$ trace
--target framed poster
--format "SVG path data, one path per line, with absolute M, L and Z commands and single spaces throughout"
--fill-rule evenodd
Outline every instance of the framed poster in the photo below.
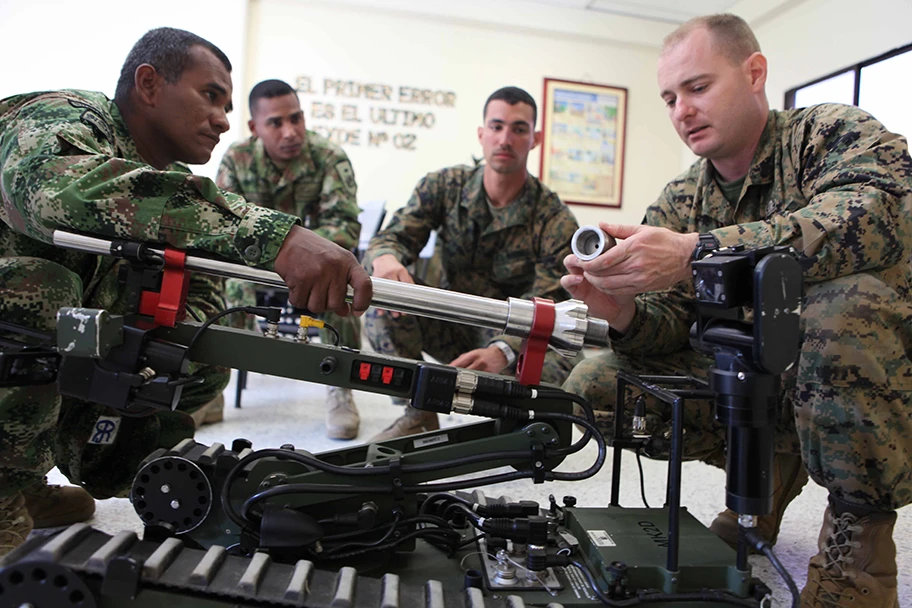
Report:
M 544 87 L 543 132 L 540 173 L 540 179 L 566 203 L 619 208 L 621 203 L 625 142 L 627 92 L 625 88 L 546 78 Z

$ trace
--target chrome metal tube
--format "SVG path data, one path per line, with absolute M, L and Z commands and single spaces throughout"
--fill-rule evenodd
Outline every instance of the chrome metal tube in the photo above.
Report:
M 457 292 L 372 277 L 373 293 L 371 304 L 378 308 L 452 322 L 495 329 L 514 336 L 527 337 L 532 329 L 533 306 L 530 301 L 513 298 L 504 301 Z M 607 344 L 607 322 L 588 317 L 585 303 L 572 301 L 574 305 L 565 312 L 559 309 L 551 342 L 559 352 L 578 352 L 584 344 L 598 346 Z M 197 256 L 187 255 L 185 263 L 187 269 L 223 277 L 239 279 L 275 287 L 285 287 L 285 283 L 277 273 L 234 263 Z M 114 255 L 110 240 L 58 231 L 54 232 L 54 244 L 99 255 Z M 565 315 L 572 310 L 572 317 L 581 320 L 569 323 L 575 330 L 569 330 Z M 150 247 L 149 251 L 163 256 L 164 250 Z M 569 339 L 567 333 L 577 333 L 578 337 Z M 354 291 L 348 287 L 348 300 Z

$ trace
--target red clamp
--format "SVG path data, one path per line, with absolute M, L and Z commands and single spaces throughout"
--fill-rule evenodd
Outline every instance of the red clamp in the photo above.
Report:
M 519 382 L 524 385 L 535 385 L 540 384 L 545 357 L 556 320 L 556 312 L 554 302 L 547 299 L 535 297 L 532 301 L 534 306 L 532 327 L 529 336 L 524 340 L 517 360 L 516 377 Z
M 153 316 L 156 324 L 164 326 L 174 327 L 177 322 L 184 320 L 186 313 L 185 305 L 189 286 L 190 272 L 185 269 L 186 252 L 166 247 L 164 254 L 164 266 L 162 270 L 162 278 L 160 292 L 142 291 L 140 301 L 140 314 Z

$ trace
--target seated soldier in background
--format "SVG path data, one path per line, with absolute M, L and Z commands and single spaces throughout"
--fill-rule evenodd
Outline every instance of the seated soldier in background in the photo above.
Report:
M 183 163 L 206 164 L 222 133 L 228 130 L 232 88 L 229 59 L 216 46 L 188 31 L 160 27 L 145 34 L 128 54 L 112 101 L 101 93 L 71 90 L 24 94 L 0 100 L 0 319 L 47 332 L 55 331 L 57 310 L 65 305 L 103 308 L 114 314 L 129 313 L 125 287 L 117 279 L 122 260 L 56 248 L 51 242 L 54 229 L 197 249 L 255 267 L 277 271 L 289 286 L 292 303 L 316 311 L 347 311 L 346 286 L 355 289 L 353 310 L 363 313 L 371 299 L 370 279 L 351 253 L 299 226 L 296 217 L 249 204 L 238 196 L 220 191 L 211 180 L 192 174 Z M 190 371 L 204 383 L 184 388 L 179 410 L 142 418 L 126 417 L 97 405 L 60 397 L 54 384 L 0 388 L 0 556 L 22 543 L 33 526 L 67 525 L 90 517 L 94 510 L 93 497 L 110 497 L 126 492 L 141 461 L 156 448 L 169 448 L 193 434 L 193 422 L 187 414 L 220 394 L 228 378 L 227 370 L 199 365 Z M 224 309 L 221 283 L 194 272 L 187 304 L 200 318 Z M 44 475 L 56 464 L 69 479 L 86 489 L 47 487 Z M 107 432 L 94 432 L 98 421 L 105 421 Z
M 457 166 L 430 173 L 419 182 L 408 204 L 395 213 L 388 225 L 371 240 L 364 262 L 374 277 L 415 283 L 406 266 L 414 262 L 432 232 L 436 229 L 443 273 L 440 288 L 497 299 L 542 297 L 561 302 L 569 296 L 560 286 L 561 262 L 571 251 L 571 239 L 578 225 L 571 211 L 546 186 L 528 173 L 526 165 L 529 152 L 541 143 L 541 132 L 536 132 L 536 102 L 527 92 L 516 87 L 504 87 L 491 95 L 483 107 L 483 126 L 478 128 L 478 138 L 483 148 L 486 163 L 477 167 Z M 365 319 L 365 329 L 373 349 L 380 353 L 421 360 L 423 351 L 449 365 L 497 373 L 512 373 L 521 339 L 500 335 L 493 330 L 371 309 Z M 376 441 L 439 429 L 438 414 L 407 407 L 404 414 L 371 440 Z M 575 362 L 548 350 L 541 382 L 561 384 Z
M 242 195 L 247 201 L 299 217 L 315 233 L 347 249 L 357 246 L 360 230 L 354 173 L 347 156 L 341 148 L 314 132 L 306 130 L 304 116 L 296 92 L 285 81 L 267 80 L 255 85 L 249 95 L 250 119 L 248 123 L 252 136 L 246 140 L 232 144 L 221 161 L 216 181 L 220 188 Z M 326 429 L 329 438 L 352 439 L 357 436 L 360 419 L 350 389 L 328 386 Z M 341 346 L 357 349 L 361 347 L 360 320 L 353 316 L 342 317 L 329 312 L 324 317 L 324 321 L 338 330 Z M 255 305 L 255 294 L 251 284 L 229 281 L 230 299 L 242 298 L 247 304 Z M 324 343 L 333 344 L 332 334 L 324 328 L 320 335 Z

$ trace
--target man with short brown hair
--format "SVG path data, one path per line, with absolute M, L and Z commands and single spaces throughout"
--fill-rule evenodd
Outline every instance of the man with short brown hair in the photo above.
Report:
M 569 255 L 563 285 L 611 325 L 611 351 L 581 362 L 563 388 L 584 395 L 596 406 L 603 431 L 610 435 L 617 368 L 643 374 L 690 374 L 705 378 L 712 360 L 689 349 L 689 330 L 696 317 L 690 264 L 697 242 L 751 248 L 790 245 L 800 254 L 805 273 L 798 363 L 783 375 L 780 395 L 783 411 L 775 439 L 773 513 L 760 518 L 759 532 L 775 543 L 783 512 L 810 476 L 830 493 L 819 542 L 819 553 L 811 559 L 800 605 L 809 608 L 857 607 L 890 608 L 898 606 L 895 549 L 892 533 L 898 509 L 912 502 L 912 406 L 912 290 L 909 256 L 912 251 L 912 164 L 905 139 L 889 132 L 870 115 L 855 107 L 831 104 L 781 112 L 770 111 L 765 92 L 768 65 L 746 23 L 731 14 L 693 19 L 667 38 L 660 55 L 658 73 L 660 92 L 679 137 L 702 159 L 666 186 L 640 226 L 601 225 L 621 242 L 596 259 L 583 262 Z M 685 456 L 719 465 L 725 459 L 725 428 L 714 420 L 710 404 L 693 402 L 685 414 Z M 729 543 L 737 543 L 737 515 L 725 510 L 710 527 Z M 663 433 L 669 420 L 660 408 L 650 408 L 646 421 L 651 434 Z

